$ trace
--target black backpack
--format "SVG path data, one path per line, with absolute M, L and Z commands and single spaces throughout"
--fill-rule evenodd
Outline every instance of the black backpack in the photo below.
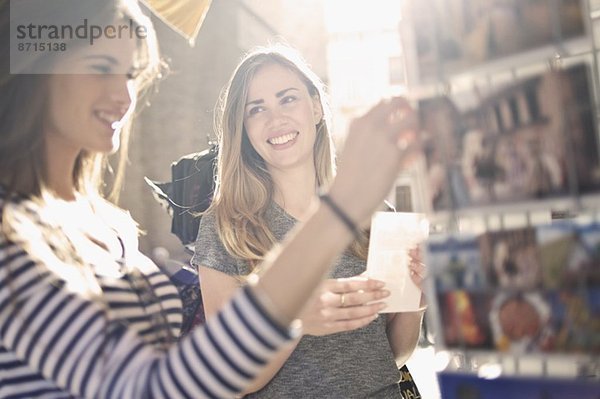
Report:
M 145 181 L 151 188 L 155 199 L 168 211 L 172 218 L 171 232 L 177 236 L 187 250 L 193 252 L 193 245 L 197 237 L 200 219 L 196 214 L 205 211 L 211 203 L 215 184 L 216 160 L 219 147 L 215 144 L 210 144 L 209 148 L 203 151 L 186 155 L 171 164 L 171 172 L 172 178 L 170 182 L 156 182 L 145 177 Z

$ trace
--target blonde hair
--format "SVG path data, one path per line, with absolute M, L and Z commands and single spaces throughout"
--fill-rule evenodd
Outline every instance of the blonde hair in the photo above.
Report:
M 262 158 L 255 150 L 249 140 L 244 125 L 244 112 L 248 91 L 248 87 L 256 72 L 265 65 L 278 64 L 295 73 L 306 86 L 310 95 L 318 100 L 322 108 L 323 118 L 317 125 L 317 132 L 314 148 L 314 163 L 316 174 L 316 184 L 321 187 L 329 186 L 335 173 L 335 152 L 328 126 L 330 116 L 323 83 L 297 51 L 286 45 L 278 44 L 267 47 L 260 47 L 248 53 L 236 68 L 226 88 L 222 91 L 216 113 L 215 126 L 219 142 L 219 153 L 217 159 L 217 173 L 214 199 L 207 212 L 214 212 L 219 236 L 226 250 L 234 257 L 249 261 L 252 267 L 256 266 L 273 246 L 276 241 L 265 221 L 265 214 L 273 199 L 275 187 L 271 176 Z M 364 243 L 357 247 L 367 248 Z

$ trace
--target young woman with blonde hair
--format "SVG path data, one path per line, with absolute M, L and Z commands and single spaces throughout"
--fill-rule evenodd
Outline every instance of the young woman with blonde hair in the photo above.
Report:
M 215 195 L 212 204 L 202 218 L 192 264 L 198 267 L 204 306 L 208 316 L 214 314 L 231 296 L 249 274 L 260 274 L 271 250 L 297 223 L 305 221 L 314 205 L 319 201 L 318 191 L 329 188 L 335 176 L 334 150 L 328 127 L 328 110 L 322 83 L 297 53 L 287 46 L 278 45 L 252 51 L 239 64 L 222 96 L 218 124 L 219 146 Z M 350 246 L 336 262 L 329 279 L 325 280 L 301 313 L 304 335 L 274 360 L 246 392 L 251 397 L 400 397 L 398 363 L 403 364 L 413 351 L 419 335 L 422 312 L 377 316 L 385 305 L 380 301 L 390 294 L 380 282 L 361 277 L 365 270 L 368 240 L 366 234 L 346 219 L 355 236 Z M 300 277 L 311 267 L 311 254 L 325 249 L 338 237 L 328 237 L 299 254 L 299 264 L 287 277 L 291 283 Z M 353 202 L 353 194 L 347 193 L 331 202 L 329 196 L 320 196 L 322 201 L 345 219 L 335 203 L 342 199 Z M 424 265 L 414 261 L 414 281 L 420 284 Z M 371 157 L 375 149 L 367 142 L 358 157 Z

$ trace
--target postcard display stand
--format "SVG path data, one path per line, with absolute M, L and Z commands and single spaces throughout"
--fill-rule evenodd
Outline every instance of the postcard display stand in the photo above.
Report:
M 420 112 L 424 155 L 416 175 L 426 183 L 416 188 L 430 218 L 430 236 L 426 244 L 426 260 L 430 270 L 428 324 L 434 327 L 437 367 L 443 398 L 600 398 L 600 152 L 597 105 L 599 81 L 598 59 L 600 28 L 599 6 L 592 0 L 407 0 L 402 31 L 409 87 Z

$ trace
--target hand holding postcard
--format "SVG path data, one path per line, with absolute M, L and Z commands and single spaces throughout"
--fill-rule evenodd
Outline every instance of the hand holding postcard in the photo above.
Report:
M 415 247 L 426 239 L 428 235 L 429 225 L 425 215 L 417 213 L 376 212 L 372 218 L 369 250 L 366 273 L 368 277 L 384 281 L 387 289 L 391 292 L 390 296 L 384 300 L 387 306 L 381 313 L 406 312 L 418 310 L 422 291 L 415 285 L 410 276 L 409 264 L 410 260 L 409 250 Z

